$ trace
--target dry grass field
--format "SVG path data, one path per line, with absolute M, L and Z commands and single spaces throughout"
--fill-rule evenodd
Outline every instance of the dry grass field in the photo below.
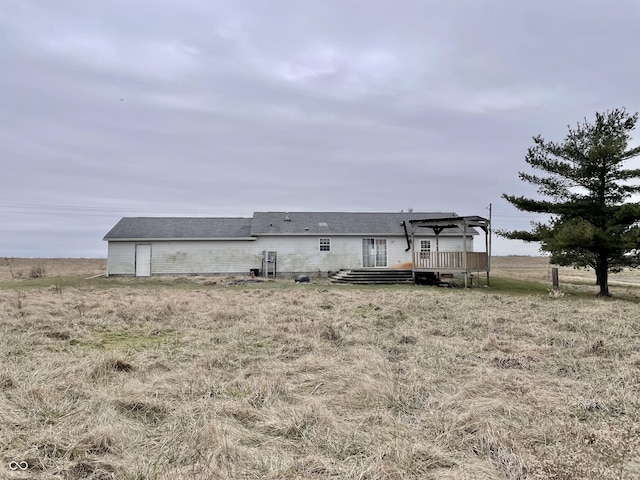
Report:
M 41 272 L 43 277 L 72 277 L 72 276 L 85 278 L 106 272 L 106 259 L 62 258 L 45 259 L 23 258 L 0 258 L 0 282 L 15 279 L 25 279 L 37 277 Z
M 549 267 L 544 259 L 497 257 L 494 262 L 494 276 L 519 281 L 518 293 L 510 292 L 506 279 L 493 288 L 458 289 L 415 286 L 365 286 L 331 285 L 323 280 L 299 285 L 286 281 L 228 285 L 225 278 L 111 279 L 89 278 L 104 272 L 105 260 L 17 260 L 0 263 L 0 479 L 195 479 L 640 479 L 640 309 L 637 299 L 596 299 L 597 290 L 587 273 L 562 269 L 561 280 L 575 274 L 575 293 L 553 296 L 544 288 L 522 289 L 523 282 L 536 279 L 548 284 Z M 632 292 L 637 278 L 631 271 L 611 293 Z M 33 265 L 42 264 L 43 278 L 29 278 Z
M 547 257 L 505 256 L 492 258 L 492 275 L 497 276 L 527 280 L 542 281 L 551 284 L 551 269 L 553 265 L 549 265 Z M 571 267 L 558 267 L 561 284 L 582 285 L 594 286 L 595 274 L 592 269 L 575 269 Z M 609 283 L 614 293 L 618 291 L 624 291 L 629 287 L 640 287 L 640 270 L 627 270 L 616 274 L 610 274 Z M 592 290 L 597 293 L 597 288 Z

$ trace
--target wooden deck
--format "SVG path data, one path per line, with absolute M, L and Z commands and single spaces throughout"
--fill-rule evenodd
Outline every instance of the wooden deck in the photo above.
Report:
M 469 272 L 469 273 L 482 271 L 483 272 L 488 271 L 489 267 L 489 260 L 487 252 L 415 252 L 413 270 L 417 272 Z
M 474 273 L 486 272 L 486 285 L 489 286 L 490 257 L 491 247 L 489 234 L 491 220 L 478 216 L 450 217 L 434 218 L 418 220 L 410 220 L 409 224 L 413 227 L 411 246 L 413 254 L 413 269 L 414 279 L 421 277 L 435 277 L 440 280 L 443 275 L 451 276 L 457 274 L 463 274 L 465 288 L 474 282 Z M 439 246 L 439 236 L 444 230 L 452 231 L 457 234 L 461 232 L 463 241 L 462 250 L 454 252 L 440 251 Z M 436 246 L 435 251 L 416 251 L 415 234 L 418 229 L 430 229 L 435 233 Z M 468 238 L 476 234 L 475 227 L 482 229 L 485 235 L 485 252 L 473 252 L 473 244 L 468 242 Z

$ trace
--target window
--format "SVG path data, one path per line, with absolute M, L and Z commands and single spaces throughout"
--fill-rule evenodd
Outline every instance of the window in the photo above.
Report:
M 420 248 L 419 253 L 419 258 L 423 261 L 429 261 L 431 257 L 430 252 L 431 254 L 431 240 L 421 239 L 419 245 Z
M 330 238 L 320 238 L 319 241 L 319 250 L 322 252 L 326 252 L 331 251 L 331 245 Z

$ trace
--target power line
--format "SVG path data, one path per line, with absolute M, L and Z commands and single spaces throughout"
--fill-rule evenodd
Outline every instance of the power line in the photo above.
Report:
M 128 214 L 135 214 L 135 216 L 152 215 L 189 215 L 187 216 L 238 215 L 238 211 L 214 209 L 160 208 L 113 206 L 85 205 L 55 204 L 29 203 L 0 203 L 0 213 L 6 213 L 28 215 L 69 216 L 104 217 L 122 216 Z M 503 222 L 527 220 L 540 220 L 549 215 L 523 212 L 497 213 L 494 208 L 492 214 L 494 221 Z
M 171 214 L 210 215 L 221 212 L 210 209 L 181 209 L 159 208 L 137 207 L 117 207 L 95 206 L 69 205 L 41 204 L 23 203 L 0 203 L 0 211 L 4 211 L 10 213 L 33 214 L 62 215 L 108 216 L 119 215 L 125 212 L 134 212 L 137 214 Z
M 39 204 L 17 203 L 0 203 L 0 208 L 17 208 L 34 209 L 57 210 L 93 211 L 138 211 L 142 210 L 149 211 L 173 211 L 177 212 L 186 211 L 185 209 L 169 209 L 165 208 L 161 209 L 154 209 L 134 207 L 115 207 L 93 206 L 71 205 Z M 190 211 L 194 211 L 192 208 Z M 204 212 L 206 210 L 200 210 Z

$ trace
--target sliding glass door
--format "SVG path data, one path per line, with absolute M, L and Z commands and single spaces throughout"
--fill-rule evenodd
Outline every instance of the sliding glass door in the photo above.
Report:
M 367 268 L 378 267 L 387 267 L 387 239 L 377 239 L 369 238 L 362 240 L 363 267 Z

